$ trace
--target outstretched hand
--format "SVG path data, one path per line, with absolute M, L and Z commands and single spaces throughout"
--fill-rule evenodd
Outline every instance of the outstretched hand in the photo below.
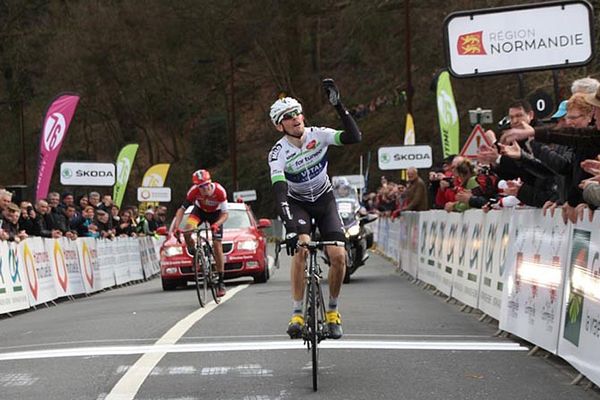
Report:
M 322 81 L 322 85 L 327 95 L 329 101 L 331 105 L 335 107 L 335 106 L 339 105 L 340 101 L 340 93 L 333 79 L 327 78 Z

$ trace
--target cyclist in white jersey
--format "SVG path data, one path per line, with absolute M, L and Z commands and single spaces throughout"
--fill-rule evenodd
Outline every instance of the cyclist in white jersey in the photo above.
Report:
M 338 146 L 361 142 L 361 133 L 355 121 L 341 102 L 339 92 L 332 79 L 324 79 L 323 84 L 329 101 L 339 114 L 344 128 L 343 132 L 328 128 L 305 127 L 302 106 L 297 100 L 288 97 L 277 100 L 270 108 L 270 117 L 277 130 L 285 135 L 271 149 L 268 160 L 279 213 L 286 228 L 286 246 L 288 254 L 293 256 L 291 274 L 293 309 L 287 332 L 291 338 L 300 338 L 304 321 L 302 313 L 304 293 L 303 276 L 304 266 L 308 252 L 305 248 L 297 250 L 297 243 L 310 241 L 311 221 L 313 217 L 323 240 L 346 242 L 342 221 L 340 220 L 327 171 L 327 150 L 330 145 Z M 338 309 L 338 299 L 345 271 L 346 253 L 344 247 L 326 246 L 330 265 L 328 276 L 329 290 L 329 299 L 326 315 L 330 337 L 336 339 L 343 337 L 341 318 Z

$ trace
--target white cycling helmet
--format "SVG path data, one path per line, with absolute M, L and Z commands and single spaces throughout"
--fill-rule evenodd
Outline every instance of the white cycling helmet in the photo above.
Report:
M 281 123 L 283 116 L 287 113 L 291 111 L 295 111 L 302 114 L 302 106 L 296 99 L 289 97 L 285 97 L 274 102 L 270 109 L 270 117 L 274 125 L 278 125 Z

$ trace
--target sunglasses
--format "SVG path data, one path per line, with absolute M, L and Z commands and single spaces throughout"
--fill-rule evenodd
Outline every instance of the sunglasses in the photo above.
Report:
M 297 111 L 291 111 L 287 113 L 285 113 L 282 117 L 282 121 L 285 120 L 290 120 L 302 114 L 303 113 L 301 113 Z

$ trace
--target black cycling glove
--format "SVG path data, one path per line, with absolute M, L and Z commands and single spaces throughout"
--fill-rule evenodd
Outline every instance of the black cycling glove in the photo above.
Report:
M 298 234 L 293 232 L 286 234 L 285 240 L 286 246 L 286 251 L 288 255 L 289 256 L 293 256 L 295 253 L 297 249 L 298 238 Z
M 323 88 L 327 95 L 328 99 L 332 106 L 337 107 L 340 103 L 340 93 L 333 79 L 327 78 L 322 81 Z

